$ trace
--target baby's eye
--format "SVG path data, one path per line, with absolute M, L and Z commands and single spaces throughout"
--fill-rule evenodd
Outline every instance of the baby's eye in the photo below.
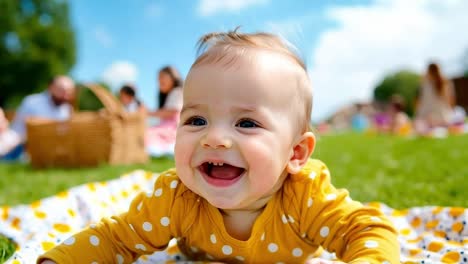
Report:
M 259 126 L 255 121 L 248 119 L 243 119 L 239 121 L 236 125 L 237 127 L 246 128 L 252 128 L 259 127 Z
M 203 126 L 207 124 L 206 120 L 201 117 L 196 116 L 189 118 L 186 122 L 185 120 L 184 125 L 197 126 Z

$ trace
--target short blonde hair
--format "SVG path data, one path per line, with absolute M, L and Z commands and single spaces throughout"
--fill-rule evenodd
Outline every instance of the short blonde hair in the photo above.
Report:
M 301 126 L 302 132 L 307 132 L 310 128 L 310 120 L 312 109 L 312 92 L 310 82 L 308 77 L 305 63 L 295 51 L 294 46 L 278 36 L 265 32 L 247 34 L 238 32 L 238 27 L 235 30 L 226 32 L 216 32 L 203 35 L 198 42 L 198 56 L 191 68 L 205 64 L 216 64 L 221 63 L 227 66 L 233 64 L 239 58 L 245 54 L 245 50 L 249 48 L 254 48 L 266 50 L 281 54 L 293 60 L 296 64 L 300 66 L 304 72 L 303 77 L 299 78 L 297 82 L 298 89 L 297 100 L 304 105 L 304 109 L 303 116 L 301 116 L 299 121 Z

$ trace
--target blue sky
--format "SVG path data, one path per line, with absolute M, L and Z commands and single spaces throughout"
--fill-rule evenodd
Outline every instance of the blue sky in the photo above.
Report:
M 195 44 L 199 37 L 207 32 L 228 30 L 240 25 L 243 32 L 266 31 L 280 34 L 297 46 L 308 66 L 314 92 L 314 107 L 313 120 L 320 120 L 344 104 L 369 99 L 374 85 L 387 73 L 404 68 L 422 72 L 427 61 L 435 59 L 441 63 L 447 74 L 459 74 L 462 54 L 468 49 L 468 34 L 461 34 L 468 26 L 468 1 L 458 0 L 437 1 L 429 0 L 406 1 L 402 0 L 348 0 L 320 1 L 316 0 L 292 1 L 266 0 L 177 0 L 173 1 L 133 0 L 98 1 L 84 0 L 70 0 L 72 22 L 77 34 L 78 53 L 77 62 L 71 73 L 77 81 L 90 81 L 103 80 L 116 87 L 125 82 L 132 82 L 137 86 L 139 96 L 149 108 L 154 109 L 157 93 L 157 70 L 168 64 L 175 65 L 185 77 L 195 57 Z

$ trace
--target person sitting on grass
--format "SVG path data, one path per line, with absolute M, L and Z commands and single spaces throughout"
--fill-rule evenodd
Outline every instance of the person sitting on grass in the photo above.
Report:
M 40 93 L 30 95 L 25 97 L 16 111 L 15 116 L 11 124 L 11 129 L 19 136 L 20 140 L 19 144 L 14 149 L 10 157 L 12 160 L 19 159 L 24 152 L 27 138 L 26 124 L 26 120 L 30 118 L 44 118 L 54 120 L 66 120 L 72 115 L 72 103 L 75 93 L 75 84 L 73 80 L 67 76 L 55 76 L 50 81 L 46 90 Z
M 133 113 L 135 112 L 146 113 L 146 111 L 145 107 L 142 103 L 136 96 L 136 89 L 131 85 L 126 85 L 122 86 L 119 92 L 119 100 L 122 104 L 127 112 Z
M 176 238 L 180 249 L 190 260 L 215 261 L 231 263 L 273 263 L 277 262 L 296 263 L 399 263 L 399 248 L 396 231 L 389 220 L 377 209 L 365 206 L 351 199 L 347 190 L 335 188 L 331 183 L 329 171 L 324 163 L 309 158 L 315 147 L 315 135 L 308 130 L 312 104 L 312 91 L 304 63 L 279 37 L 266 33 L 242 34 L 236 30 L 225 33 L 209 33 L 200 39 L 200 54 L 190 69 L 183 91 L 183 107 L 177 132 L 175 151 L 175 168 L 162 173 L 156 181 L 152 191 L 138 195 L 133 201 L 128 212 L 105 219 L 68 239 L 38 258 L 38 263 L 131 263 L 142 255 L 164 250 L 172 238 Z M 340 261 L 309 259 L 319 255 L 322 247 L 330 252 L 334 252 Z
M 403 97 L 394 94 L 391 98 L 389 106 L 390 128 L 390 132 L 395 135 L 404 136 L 409 136 L 412 132 L 412 125 L 411 120 L 407 114 L 404 111 L 405 106 Z

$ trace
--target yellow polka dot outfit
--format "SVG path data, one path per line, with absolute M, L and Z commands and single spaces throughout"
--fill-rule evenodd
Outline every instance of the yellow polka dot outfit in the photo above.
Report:
M 335 253 L 338 258 L 345 262 L 354 263 L 399 263 L 400 256 L 396 233 L 392 225 L 379 210 L 371 207 L 365 207 L 360 203 L 350 199 L 346 190 L 336 189 L 331 185 L 329 171 L 323 163 L 317 160 L 310 160 L 300 173 L 288 177 L 281 188 L 268 203 L 254 225 L 249 239 L 245 241 L 238 240 L 230 236 L 224 226 L 221 212 L 182 184 L 178 178 L 175 169 L 168 170 L 157 179 L 153 191 L 141 194 L 134 199 L 127 213 L 107 219 L 73 236 L 40 257 L 38 261 L 48 258 L 60 263 L 131 263 L 140 256 L 165 249 L 172 238 L 176 238 L 181 251 L 192 260 L 220 261 L 232 263 L 302 263 L 307 259 L 321 253 L 322 248 Z

